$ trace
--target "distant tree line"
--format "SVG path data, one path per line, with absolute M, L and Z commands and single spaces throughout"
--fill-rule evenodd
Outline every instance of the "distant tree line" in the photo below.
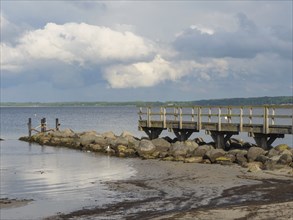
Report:
M 231 105 L 235 106 L 252 105 L 274 105 L 289 104 L 293 104 L 293 96 L 287 96 L 269 97 L 264 97 L 239 98 L 214 99 L 193 101 L 175 101 L 159 102 L 161 101 L 151 102 L 136 101 L 130 102 L 52 102 L 48 103 L 36 102 L 1 102 L 0 106 L 5 106 L 20 107 L 24 106 L 33 107 L 33 106 L 40 107 L 80 107 L 85 106 L 92 107 L 123 106 L 158 106 L 167 105 L 190 106 L 194 105 L 209 106 L 211 105 L 216 106 L 224 106 Z

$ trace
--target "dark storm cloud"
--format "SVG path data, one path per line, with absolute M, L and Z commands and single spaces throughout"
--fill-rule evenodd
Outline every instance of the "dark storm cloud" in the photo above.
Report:
M 292 35 L 292 28 L 284 27 L 280 26 L 276 27 L 269 27 L 261 28 L 259 27 L 243 13 L 240 13 L 235 16 L 238 24 L 238 30 L 231 32 L 220 30 L 213 33 L 207 33 L 196 27 L 192 27 L 186 30 L 179 35 L 174 42 L 174 46 L 178 52 L 179 50 L 182 56 L 190 58 L 207 57 L 222 58 L 226 57 L 239 58 L 254 58 L 257 54 L 266 53 L 274 53 L 285 58 L 292 59 Z

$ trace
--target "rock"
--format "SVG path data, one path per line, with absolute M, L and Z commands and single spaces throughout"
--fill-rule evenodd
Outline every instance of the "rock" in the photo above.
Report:
M 232 165 L 233 163 L 232 159 L 233 161 L 233 159 L 227 156 L 221 156 L 217 158 L 216 157 L 215 162 L 220 164 L 223 165 Z
M 256 161 L 260 162 L 264 164 L 269 160 L 270 160 L 270 158 L 264 155 L 260 155 L 256 158 L 255 162 Z
M 157 150 L 163 152 L 167 152 L 169 149 L 171 145 L 169 142 L 162 138 L 158 138 L 153 140 L 152 141 L 152 142 L 156 147 Z
M 170 156 L 164 158 L 161 160 L 166 161 L 174 161 L 175 160 L 174 157 Z
M 200 146 L 194 141 L 190 140 L 187 140 L 183 143 L 188 147 L 189 147 L 191 151 L 193 151 Z
M 277 164 L 286 165 L 290 165 L 292 162 L 292 155 L 288 154 L 282 154 L 277 162 Z
M 280 151 L 281 151 L 281 152 L 285 150 L 289 150 L 290 149 L 288 145 L 284 144 L 280 144 L 276 146 L 275 149 L 275 150 Z
M 240 152 L 236 154 L 236 161 L 239 165 L 244 166 L 248 165 L 247 164 L 247 160 L 246 156 L 247 154 L 242 153 L 244 152 Z
M 104 147 L 108 145 L 108 143 L 106 139 L 104 137 L 100 136 L 95 136 L 93 140 L 95 144 L 99 144 L 99 145 Z
M 229 158 L 232 163 L 234 163 L 236 160 L 236 156 L 232 154 L 227 154 L 223 157 Z M 217 159 L 216 158 L 216 160 L 217 160 Z
M 153 158 L 151 156 L 156 150 L 156 146 L 149 140 L 142 140 L 140 143 L 138 148 L 137 151 L 139 155 L 140 156 L 147 159 L 149 158 Z
M 257 147 L 252 147 L 248 150 L 247 157 L 249 162 L 251 162 L 255 161 L 258 156 L 263 155 L 265 154 L 265 150 L 261 149 L 263 148 Z
M 194 156 L 201 156 L 203 157 L 206 153 L 208 151 L 214 149 L 212 145 L 203 145 L 199 146 L 196 150 L 195 149 Z
M 117 149 L 116 153 L 118 157 L 135 157 L 136 155 L 136 153 L 134 149 L 130 149 L 125 146 L 121 145 L 120 144 L 117 148 Z
M 268 157 L 271 157 L 279 155 L 280 152 L 278 151 L 274 148 L 273 148 L 269 150 L 267 154 Z
M 123 131 L 120 135 L 120 137 L 124 137 L 122 138 L 129 137 L 133 137 L 135 136 L 131 133 L 127 131 Z
M 128 146 L 129 141 L 128 140 L 127 138 L 119 136 L 120 137 L 114 138 L 116 139 L 109 138 L 107 139 L 107 143 L 113 147 L 115 150 L 117 146 L 121 145 Z
M 263 170 L 261 169 L 263 165 L 262 164 L 261 162 L 251 162 L 247 164 L 248 170 L 248 172 L 257 172 Z
M 280 153 L 281 155 L 286 154 L 291 155 L 289 156 L 293 156 L 293 155 L 292 151 L 288 150 L 285 150 Z
M 185 159 L 185 157 L 180 155 L 177 156 L 173 158 L 175 159 L 173 160 L 178 161 L 184 161 Z
M 102 136 L 107 139 L 115 139 L 116 138 L 115 134 L 111 131 L 106 132 L 102 133 Z
M 82 150 L 87 151 L 98 152 L 102 152 L 104 148 L 102 147 L 98 144 L 90 144 L 90 145 L 83 147 Z
M 208 151 L 207 151 L 204 156 L 208 158 L 212 163 L 216 162 L 216 158 L 222 157 L 226 155 L 226 152 L 222 149 L 213 149 Z
M 49 135 L 53 136 L 52 137 L 67 138 L 75 137 L 78 135 L 74 133 L 73 130 L 69 129 L 64 129 L 66 130 L 58 131 L 49 132 Z
M 203 157 L 188 157 L 190 158 L 185 158 L 184 161 L 184 163 L 202 163 L 203 161 Z
M 101 135 L 99 135 L 95 132 L 87 132 L 80 135 L 80 142 L 83 146 L 96 143 L 100 141 L 98 141 L 97 142 L 95 141 L 103 138 Z
M 170 150 L 169 150 L 171 155 L 175 157 L 175 158 L 181 156 L 186 157 L 188 155 L 192 155 L 195 149 L 196 148 L 192 145 L 186 145 L 185 142 L 181 142 L 177 141 L 178 142 L 173 143 L 170 148 Z

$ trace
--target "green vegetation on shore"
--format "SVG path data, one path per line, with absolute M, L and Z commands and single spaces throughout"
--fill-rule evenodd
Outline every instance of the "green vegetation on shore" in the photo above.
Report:
M 133 101 L 129 102 L 50 102 L 46 103 L 40 102 L 1 102 L 0 106 L 4 107 L 78 107 L 87 106 L 92 107 L 121 106 L 151 106 L 174 105 L 186 106 L 195 105 L 202 105 L 206 106 L 211 105 L 263 105 L 267 104 L 268 105 L 293 104 L 293 96 L 285 96 L 269 97 L 240 98 L 213 99 L 208 100 L 188 101 L 171 101 L 163 102 L 159 101 L 153 102 Z

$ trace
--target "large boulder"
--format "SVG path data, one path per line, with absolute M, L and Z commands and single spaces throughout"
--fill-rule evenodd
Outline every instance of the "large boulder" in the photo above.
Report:
M 226 155 L 226 152 L 222 149 L 214 149 L 210 150 L 205 153 L 205 157 L 209 159 L 212 163 L 216 162 L 216 158 L 222 157 Z
M 292 162 L 292 155 L 288 154 L 282 154 L 277 162 L 277 164 L 286 165 L 290 165 Z
M 184 142 L 180 142 L 178 141 L 174 143 L 171 146 L 169 151 L 171 155 L 175 157 L 175 158 L 180 156 L 185 157 L 192 155 L 193 155 L 194 152 L 196 148 L 195 145 L 187 144 Z
M 156 147 L 158 151 L 163 152 L 167 152 L 169 149 L 171 145 L 169 142 L 162 138 L 158 138 L 153 140 L 152 141 L 152 142 Z
M 212 145 L 202 145 L 197 148 L 196 149 L 194 152 L 194 156 L 199 156 L 203 157 L 206 153 L 208 151 L 214 149 Z
M 125 131 L 123 131 L 120 135 L 120 137 L 125 137 L 123 138 L 130 137 L 134 137 L 134 136 L 131 132 Z
M 265 155 L 266 151 L 263 149 L 259 147 L 252 147 L 248 150 L 247 157 L 249 162 L 251 162 L 255 161 L 257 157 L 261 155 Z
M 107 132 L 102 133 L 102 136 L 107 139 L 115 139 L 116 138 L 115 134 L 111 131 L 107 131 Z
M 87 132 L 80 134 L 80 143 L 84 146 L 91 144 L 97 143 L 96 141 L 97 139 L 101 139 L 102 137 L 102 136 L 93 131 L 89 132 Z
M 146 139 L 142 140 L 141 141 L 138 147 L 137 151 L 139 155 L 140 156 L 147 159 L 149 158 L 151 158 L 149 159 L 154 158 L 152 154 L 156 151 L 156 146 L 149 140 L 144 140 Z
M 243 167 L 247 166 L 247 156 L 246 158 L 247 154 L 247 150 L 246 152 L 241 151 L 237 153 L 236 156 L 236 162 L 241 166 L 245 166 Z
M 281 152 L 285 150 L 290 150 L 289 146 L 285 144 L 280 144 L 278 145 L 274 148 L 278 151 L 282 151 Z
M 118 155 L 116 156 L 123 157 L 135 157 L 136 155 L 136 154 L 135 150 L 127 148 L 126 146 L 120 145 L 117 148 L 116 154 Z
M 120 145 L 128 146 L 128 145 L 129 142 L 127 138 L 119 136 L 120 137 L 114 138 L 116 139 L 109 138 L 107 139 L 107 143 L 113 147 L 114 148 L 115 148 Z
M 271 157 L 279 155 L 280 152 L 274 148 L 273 148 L 269 150 L 267 154 L 268 157 Z
M 63 129 L 65 130 L 55 131 L 49 132 L 49 135 L 53 136 L 51 137 L 64 138 L 71 138 L 77 136 L 77 134 L 75 134 L 73 130 L 69 129 Z

